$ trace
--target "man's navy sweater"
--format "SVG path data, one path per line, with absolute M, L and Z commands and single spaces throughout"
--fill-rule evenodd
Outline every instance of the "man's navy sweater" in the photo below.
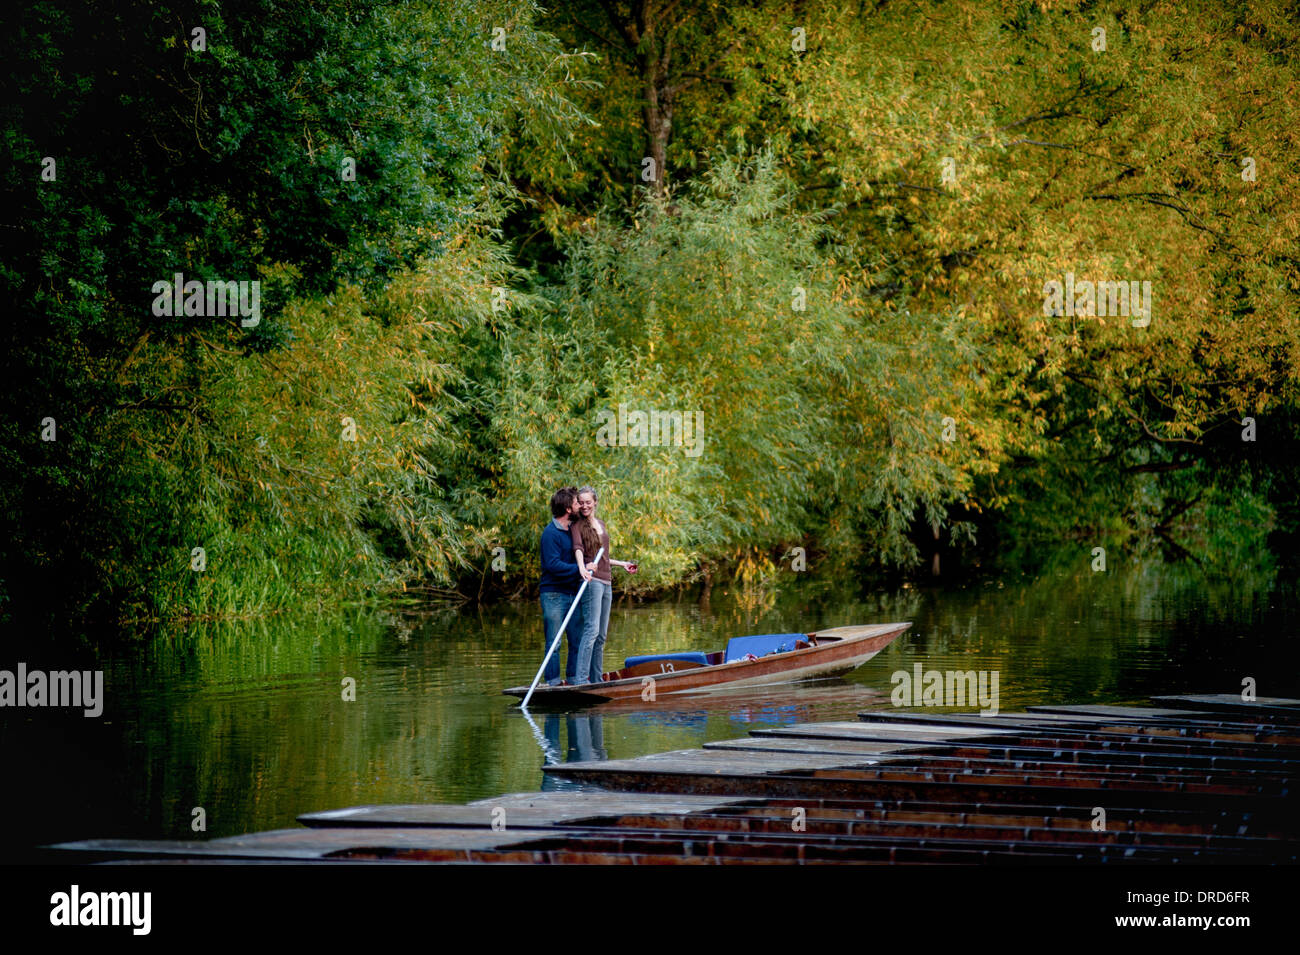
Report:
M 582 579 L 574 555 L 572 540 L 569 532 L 560 529 L 552 519 L 541 532 L 540 546 L 541 566 L 540 593 L 556 592 L 573 595 L 577 592 Z

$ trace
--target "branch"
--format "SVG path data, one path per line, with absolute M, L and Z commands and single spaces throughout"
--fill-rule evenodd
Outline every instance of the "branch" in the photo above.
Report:
M 1146 436 L 1163 444 L 1182 444 L 1198 448 L 1204 447 L 1200 441 L 1191 439 L 1163 437 L 1153 432 L 1146 422 L 1135 413 L 1118 404 L 1116 406 L 1127 418 L 1140 425 Z M 1100 389 L 1086 381 L 1084 373 L 1067 370 L 1062 370 L 1064 376 L 1074 381 L 1078 384 L 1101 395 Z
M 714 79 L 710 74 L 720 65 L 727 56 L 739 49 L 742 43 L 742 39 L 737 39 L 707 66 L 701 71 L 684 72 L 680 75 L 690 77 L 688 81 L 667 85 L 663 91 L 664 98 L 670 98 L 693 85 L 700 78 Z
M 195 338 L 200 342 L 211 350 L 242 357 L 246 357 L 247 352 L 225 348 L 209 341 L 200 334 L 195 333 Z
M 1084 78 L 1080 75 L 1078 86 L 1067 96 L 1059 102 L 1049 107 L 1047 111 L 1029 116 L 997 128 L 988 133 L 983 133 L 971 138 L 969 142 L 974 142 L 987 136 L 992 137 L 994 134 L 1042 120 L 1061 118 L 1067 118 L 1079 115 L 1077 112 L 1064 110 L 1067 106 L 1086 92 L 1086 84 Z M 1094 88 L 1104 92 L 1105 86 Z M 1110 91 L 1112 95 L 1119 87 L 1115 87 Z
M 1155 527 L 1152 532 L 1159 538 L 1174 552 L 1175 559 L 1186 559 L 1191 561 L 1199 567 L 1203 566 L 1202 561 L 1194 554 L 1180 544 L 1162 527 Z
M 991 137 L 997 133 L 1001 132 L 1036 121 L 1060 118 L 1066 118 L 1077 114 L 1059 111 L 1050 111 L 1030 116 L 1022 119 L 996 128 L 989 133 L 976 135 L 972 141 L 982 138 L 986 135 Z
M 1157 464 L 1151 463 L 1131 466 L 1124 469 L 1124 473 L 1163 473 L 1182 470 L 1195 466 L 1198 462 L 1194 459 L 1180 462 L 1169 462 Z
M 669 16 L 680 4 L 682 0 L 671 0 L 668 4 L 658 11 L 659 15 L 661 19 Z
M 1074 146 L 1026 139 L 1018 139 L 1002 145 L 1007 149 L 1017 145 L 1024 144 L 1042 147 L 1059 149 L 1074 152 L 1078 152 L 1082 155 L 1100 159 L 1110 162 L 1130 170 L 1137 171 L 1137 167 L 1127 163 L 1102 154 L 1083 152 Z
M 1171 523 L 1197 503 L 1203 495 L 1204 490 L 1202 489 L 1189 499 L 1181 503 L 1170 512 L 1160 523 L 1156 529 L 1157 533 L 1170 527 Z
M 631 48 L 635 50 L 640 42 L 640 35 L 635 24 L 632 20 L 622 21 L 610 0 L 598 0 L 599 5 L 604 11 L 611 26 L 626 37 Z
M 1185 222 L 1195 228 L 1221 238 L 1225 237 L 1225 233 L 1203 224 L 1186 206 L 1173 202 L 1161 201 L 1165 198 L 1177 198 L 1168 194 L 1154 193 L 1107 193 L 1103 194 L 1088 194 L 1083 198 L 1120 201 L 1126 199 L 1135 199 L 1155 205 L 1171 209 L 1178 212 Z
M 613 50 L 630 62 L 631 58 L 625 42 L 615 42 L 593 28 L 570 12 L 570 18 L 575 25 L 598 40 L 607 47 Z
M 1120 410 L 1133 421 L 1139 424 L 1148 437 L 1161 443 L 1174 444 L 1172 443 L 1183 444 L 1198 448 L 1202 446 L 1200 441 L 1191 439 L 1161 437 L 1150 429 L 1146 421 L 1127 409 L 1121 408 Z

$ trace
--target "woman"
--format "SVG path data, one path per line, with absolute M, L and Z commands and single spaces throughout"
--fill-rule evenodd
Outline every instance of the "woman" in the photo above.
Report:
M 579 517 L 570 525 L 571 536 L 580 573 L 588 583 L 583 598 L 584 632 L 578 654 L 576 680 L 594 683 L 603 681 L 603 652 L 606 640 L 612 596 L 612 566 L 619 566 L 629 573 L 636 573 L 637 563 L 612 560 L 610 554 L 610 542 L 606 526 L 596 518 L 597 496 L 595 489 L 587 485 L 578 490 Z M 588 569 L 589 562 L 603 546 L 604 552 L 593 571 Z

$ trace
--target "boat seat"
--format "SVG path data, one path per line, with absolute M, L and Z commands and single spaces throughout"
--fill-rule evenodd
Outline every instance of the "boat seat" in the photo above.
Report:
M 694 663 L 703 666 L 709 665 L 706 653 L 694 651 L 681 651 L 669 653 L 628 657 L 625 661 L 625 668 L 630 668 L 646 662 L 674 661 L 682 661 Z
M 782 633 L 745 636 L 730 639 L 727 645 L 723 663 L 731 662 L 743 658 L 748 654 L 752 654 L 756 657 L 761 657 L 769 654 L 796 650 L 796 641 L 802 641 L 806 643 L 808 635 L 804 633 Z

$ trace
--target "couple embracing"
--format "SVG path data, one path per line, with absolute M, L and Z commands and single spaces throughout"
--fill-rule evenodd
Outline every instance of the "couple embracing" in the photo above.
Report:
M 596 516 L 598 497 L 593 487 L 569 487 L 556 491 L 551 500 L 552 521 L 543 529 L 541 536 L 541 579 L 539 587 L 545 634 L 544 653 L 549 650 L 583 582 L 587 582 L 580 605 L 575 607 L 566 628 L 569 650 L 564 680 L 560 678 L 559 653 L 551 655 L 542 676 L 547 686 L 602 682 L 603 656 L 612 599 L 612 566 L 619 566 L 629 573 L 636 573 L 637 563 L 611 560 L 609 535 L 605 526 Z M 593 560 L 603 547 L 604 552 L 598 562 Z

